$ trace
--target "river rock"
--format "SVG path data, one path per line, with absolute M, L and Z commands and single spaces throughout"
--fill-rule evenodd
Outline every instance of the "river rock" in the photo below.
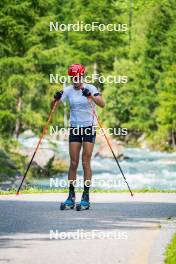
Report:
M 1 182 L 0 186 L 0 190 L 5 191 L 10 189 L 11 187 L 12 189 L 12 181 L 8 180 L 9 181 L 5 181 Z
M 53 150 L 49 149 L 45 149 L 41 148 L 43 149 L 39 149 L 36 154 L 33 161 L 41 168 L 44 168 L 48 163 L 51 159 L 54 159 L 55 154 Z M 30 160 L 33 154 L 34 150 L 34 149 L 28 151 L 28 160 Z
M 144 133 L 138 138 L 137 142 L 138 142 L 140 147 L 145 149 L 149 148 L 150 145 L 148 140 L 147 139 L 147 135 L 148 134 Z
M 0 191 L 8 191 L 13 189 L 14 191 L 14 189 L 17 190 L 22 180 L 23 176 L 16 175 L 15 177 L 11 178 L 7 177 L 7 180 L 1 182 L 0 185 Z M 26 185 L 27 187 L 27 183 L 25 180 L 23 183 L 23 189 Z
M 19 176 L 17 175 L 14 180 L 12 184 L 12 189 L 16 189 L 17 190 L 23 178 L 23 176 Z M 23 183 L 23 188 L 27 186 L 28 185 L 27 180 L 27 178 Z
M 66 162 L 58 156 L 58 147 L 57 142 L 54 141 L 56 140 L 51 140 L 50 136 L 44 135 L 46 136 L 42 139 L 41 143 L 33 160 L 31 168 L 29 172 L 29 177 L 47 177 L 59 172 L 64 172 L 68 170 L 68 166 L 67 162 Z M 21 143 L 17 152 L 24 156 L 27 157 L 27 163 L 30 161 L 34 152 L 39 139 L 32 131 L 28 130 L 21 134 L 20 135 L 18 139 L 20 143 Z
M 68 171 L 68 167 L 69 165 L 67 161 L 62 160 L 58 159 L 54 159 L 51 166 L 51 170 L 52 174 L 60 173 Z
M 116 139 L 110 139 L 109 137 L 109 141 L 113 149 L 115 154 L 118 159 L 123 159 L 124 157 L 123 150 L 124 152 L 124 143 L 120 141 L 114 140 Z M 107 143 L 105 142 L 101 142 L 98 148 L 98 150 L 96 154 L 95 155 L 95 156 L 99 156 L 103 158 L 113 158 L 112 152 L 111 151 Z
M 20 135 L 21 138 L 26 138 L 24 139 L 35 137 L 35 135 L 31 130 L 27 130 L 22 133 Z

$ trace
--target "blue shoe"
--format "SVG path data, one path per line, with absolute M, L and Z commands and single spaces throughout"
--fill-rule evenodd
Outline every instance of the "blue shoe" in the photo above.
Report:
M 70 209 L 74 209 L 75 205 L 75 192 L 70 192 L 68 197 L 65 202 L 61 203 L 60 208 L 60 210 Z
M 83 192 L 81 201 L 78 205 L 77 203 L 76 210 L 78 211 L 82 210 L 86 210 L 89 209 L 90 205 L 89 198 L 89 193 L 87 193 Z

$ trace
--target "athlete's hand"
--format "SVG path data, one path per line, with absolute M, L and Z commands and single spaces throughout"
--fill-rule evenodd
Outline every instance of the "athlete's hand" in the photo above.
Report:
M 91 92 L 88 90 L 90 89 L 84 88 L 82 90 L 82 95 L 86 97 L 87 97 L 91 96 Z
M 57 101 L 61 99 L 63 92 L 64 91 L 59 91 L 55 93 L 54 98 L 52 101 L 50 107 L 51 105 L 51 110 L 54 106 L 54 105 L 56 102 Z
M 60 100 L 62 96 L 63 92 L 64 91 L 57 91 L 54 96 L 55 101 L 56 100 Z

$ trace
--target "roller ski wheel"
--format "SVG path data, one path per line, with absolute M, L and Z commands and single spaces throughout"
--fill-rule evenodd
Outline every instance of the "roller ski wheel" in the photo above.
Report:
M 70 206 L 71 205 L 67 205 L 63 202 L 62 204 L 61 202 L 60 209 L 61 210 L 65 210 L 74 209 L 74 205 Z
M 90 206 L 84 206 L 80 204 L 78 204 L 77 203 L 76 208 L 77 211 L 88 210 Z
M 66 201 L 61 203 L 60 208 L 60 210 L 67 210 L 74 209 L 75 205 L 75 193 L 70 193 Z
M 77 211 L 88 210 L 90 208 L 89 195 L 88 193 L 83 193 L 82 198 L 80 203 L 76 205 L 76 209 Z

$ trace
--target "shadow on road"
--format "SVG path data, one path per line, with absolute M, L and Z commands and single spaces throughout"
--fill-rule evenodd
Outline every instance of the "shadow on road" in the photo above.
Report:
M 8 234 L 13 233 L 48 233 L 48 230 L 52 229 L 56 229 L 61 232 L 64 231 L 72 231 L 79 228 L 90 230 L 95 229 L 108 229 L 121 228 L 126 229 L 147 228 L 151 228 L 150 224 L 158 223 L 162 220 L 170 216 L 175 217 L 176 215 L 176 205 L 172 203 L 137 202 L 132 203 L 128 202 L 106 203 L 93 203 L 90 210 L 79 212 L 74 210 L 64 211 L 59 211 L 59 203 L 55 202 L 11 201 L 0 201 L 0 233 Z
M 0 201 L 0 234 L 6 236 L 25 234 L 32 234 L 35 236 L 28 238 L 15 236 L 15 240 L 5 237 L 0 239 L 0 248 L 24 248 L 27 242 L 28 247 L 32 241 L 44 241 L 49 240 L 49 234 L 50 230 L 56 230 L 59 232 L 68 232 L 82 229 L 87 231 L 96 230 L 120 230 L 122 231 L 148 229 L 149 230 L 159 228 L 159 224 L 170 216 L 175 217 L 176 215 L 176 207 L 174 203 L 137 202 L 132 203 L 128 202 L 106 203 L 93 203 L 91 209 L 86 211 L 78 212 L 74 210 L 64 211 L 59 211 L 59 203 L 55 202 L 11 201 Z M 48 238 L 41 238 L 34 237 L 38 234 L 43 234 L 48 235 Z

